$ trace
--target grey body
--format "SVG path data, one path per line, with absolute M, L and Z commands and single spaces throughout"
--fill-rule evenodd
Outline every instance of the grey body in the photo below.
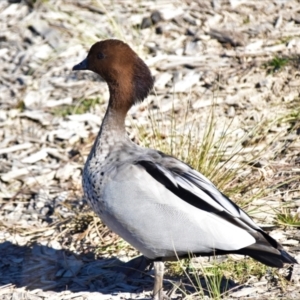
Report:
M 187 184 L 180 181 L 180 177 L 170 170 L 176 168 L 182 172 L 196 175 L 203 179 L 202 175 L 176 159 L 168 156 L 164 156 L 155 150 L 142 148 L 130 141 L 126 135 L 117 136 L 111 133 L 107 135 L 105 126 L 101 131 L 101 135 L 93 149 L 85 165 L 83 177 L 83 188 L 87 200 L 106 225 L 149 258 L 154 259 L 160 257 L 168 259 L 190 253 L 211 253 L 216 249 L 227 251 L 237 250 L 255 243 L 255 239 L 245 230 L 229 222 L 216 214 L 197 208 L 179 198 L 149 174 L 139 162 L 146 160 L 159 165 L 165 173 L 172 177 L 174 184 Z M 212 202 L 219 211 L 226 210 L 223 206 L 217 203 L 204 192 L 191 184 L 187 189 L 194 189 L 195 194 Z M 202 183 L 219 197 L 224 198 L 209 180 L 205 179 Z M 228 203 L 229 212 L 233 215 L 235 213 L 237 218 L 241 218 L 241 212 L 236 212 L 235 208 Z M 244 215 L 246 221 L 256 227 L 249 217 Z M 246 225 L 251 232 L 251 226 Z

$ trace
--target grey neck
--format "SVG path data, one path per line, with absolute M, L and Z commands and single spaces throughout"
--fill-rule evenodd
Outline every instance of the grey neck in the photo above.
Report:
M 104 160 L 115 145 L 121 142 L 129 141 L 128 135 L 126 134 L 125 127 L 125 118 L 119 116 L 117 112 L 109 107 L 108 107 L 103 120 L 100 130 L 92 148 L 89 158 L 96 156 L 99 161 Z

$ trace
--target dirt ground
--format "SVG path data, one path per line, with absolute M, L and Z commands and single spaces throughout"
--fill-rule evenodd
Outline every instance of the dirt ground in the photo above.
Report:
M 176 119 L 176 131 L 184 134 L 191 133 L 191 140 L 195 143 L 201 139 L 213 107 L 216 138 L 221 137 L 225 127 L 231 132 L 225 151 L 227 156 L 233 155 L 237 143 L 242 149 L 237 156 L 236 165 L 244 164 L 236 180 L 223 187 L 250 215 L 299 260 L 300 191 L 300 3 L 295 0 L 280 0 L 248 1 L 238 0 L 186 1 L 30 0 L 1 0 L 0 5 L 0 251 L 0 299 L 150 299 L 154 273 L 150 270 L 136 278 L 127 278 L 110 267 L 120 260 L 125 261 L 137 255 L 137 251 L 107 229 L 91 211 L 82 196 L 81 183 L 81 171 L 106 109 L 108 91 L 104 82 L 91 72 L 72 72 L 72 67 L 85 57 L 90 46 L 96 41 L 108 38 L 117 38 L 126 41 L 146 62 L 155 77 L 155 89 L 145 102 L 131 109 L 126 122 L 128 133 L 134 141 L 157 149 L 162 142 L 168 145 Z M 299 267 L 295 266 L 290 272 L 290 281 L 278 284 L 266 274 L 260 278 L 253 276 L 245 283 L 230 281 L 231 292 L 226 294 L 225 299 L 300 299 Z M 234 187 L 244 180 L 248 184 L 260 177 L 260 184 L 233 194 Z M 168 274 L 164 287 L 169 292 L 177 281 L 186 277 Z M 184 298 L 185 294 L 175 289 L 171 298 Z M 153 131 L 153 123 L 160 130 L 160 143 Z M 221 175 L 211 178 L 217 186 Z M 264 187 L 264 194 L 260 196 L 257 190 Z M 200 298 L 199 293 L 191 298 Z M 204 265 L 210 262 L 202 260 Z

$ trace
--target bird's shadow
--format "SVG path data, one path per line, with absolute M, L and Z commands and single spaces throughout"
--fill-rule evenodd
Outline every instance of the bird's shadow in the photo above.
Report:
M 113 258 L 95 259 L 93 253 L 77 254 L 68 250 L 59 250 L 38 244 L 34 244 L 31 246 L 20 246 L 9 242 L 0 243 L 0 285 L 12 284 L 18 287 L 24 287 L 28 290 L 40 289 L 58 292 L 69 290 L 73 292 L 90 291 L 97 291 L 104 294 L 118 291 L 137 292 L 149 288 L 151 291 L 151 279 L 150 277 L 145 280 L 141 278 L 134 278 L 134 280 L 122 273 L 113 270 L 113 267 L 121 263 L 119 259 Z
M 30 246 L 21 246 L 8 242 L 0 243 L 0 286 L 8 284 L 12 284 L 17 287 L 24 287 L 28 290 L 40 289 L 46 291 L 52 291 L 59 292 L 68 290 L 74 292 L 99 292 L 103 294 L 112 294 L 120 292 L 136 293 L 151 292 L 153 285 L 153 271 L 150 269 L 129 275 L 122 273 L 116 266 L 123 264 L 118 258 L 108 258 L 96 259 L 93 253 L 77 254 L 69 250 L 59 250 L 46 246 L 38 244 L 34 244 Z M 178 282 L 178 278 L 169 276 L 164 285 L 167 290 L 171 290 L 174 286 L 174 282 Z M 183 293 L 188 293 L 193 292 L 194 288 L 190 283 L 181 283 Z M 227 289 L 231 289 L 236 284 L 227 281 Z

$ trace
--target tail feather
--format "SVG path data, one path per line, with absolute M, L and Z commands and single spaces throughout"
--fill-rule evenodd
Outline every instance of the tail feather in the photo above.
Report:
M 236 251 L 241 254 L 247 255 L 257 260 L 266 265 L 273 267 L 282 268 L 285 263 L 291 264 L 298 263 L 295 258 L 294 258 L 288 253 L 283 249 L 282 245 L 275 240 L 265 232 L 261 230 L 262 231 L 258 231 L 253 235 L 256 240 L 256 243 L 245 248 Z
M 294 258 L 284 250 L 278 250 L 278 254 L 276 254 L 268 252 L 255 250 L 245 248 L 238 251 L 241 254 L 247 255 L 260 262 L 266 265 L 271 267 L 282 268 L 284 264 L 285 263 L 289 264 L 293 264 L 298 263 L 295 258 Z

